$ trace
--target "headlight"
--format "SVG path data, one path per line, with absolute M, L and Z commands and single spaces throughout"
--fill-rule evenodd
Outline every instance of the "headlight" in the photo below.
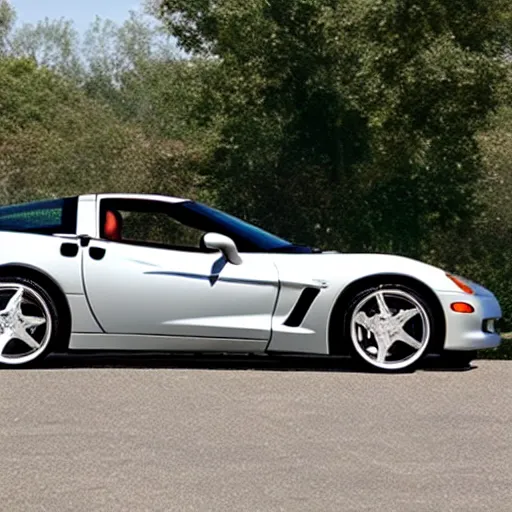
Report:
M 460 289 L 466 293 L 470 294 L 474 294 L 475 293 L 473 289 L 467 284 L 463 278 L 449 274 L 447 272 L 446 276 L 456 284 Z

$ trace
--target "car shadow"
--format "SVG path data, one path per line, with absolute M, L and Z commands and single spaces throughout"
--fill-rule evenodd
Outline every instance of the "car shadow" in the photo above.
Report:
M 221 355 L 153 353 L 106 353 L 98 354 L 76 353 L 68 354 L 51 354 L 43 361 L 33 368 L 38 370 L 87 369 L 166 369 L 211 370 L 256 371 L 269 371 L 361 373 L 371 374 L 380 372 L 362 367 L 349 357 L 320 357 L 291 355 L 287 356 Z M 478 368 L 478 361 L 473 361 L 469 366 L 463 367 L 448 366 L 438 356 L 428 356 L 416 370 L 406 370 L 399 373 L 413 373 L 417 371 L 441 372 L 446 371 L 455 372 L 470 371 Z

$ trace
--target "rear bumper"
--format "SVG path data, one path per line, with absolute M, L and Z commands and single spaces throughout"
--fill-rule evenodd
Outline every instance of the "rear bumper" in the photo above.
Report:
M 501 344 L 501 337 L 499 333 L 493 332 L 486 332 L 484 329 L 484 322 L 491 319 L 500 319 L 502 315 L 501 307 L 495 296 L 490 293 L 483 295 L 470 295 L 462 293 L 444 292 L 438 292 L 438 296 L 444 309 L 446 321 L 446 335 L 444 347 L 447 350 L 470 350 L 496 348 Z M 473 313 L 457 313 L 451 310 L 450 305 L 454 302 L 465 302 L 472 305 L 475 310 Z

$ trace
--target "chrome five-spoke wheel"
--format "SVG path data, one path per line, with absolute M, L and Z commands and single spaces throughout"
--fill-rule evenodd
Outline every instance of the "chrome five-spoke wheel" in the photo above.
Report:
M 411 367 L 420 360 L 425 353 L 430 341 L 432 333 L 432 316 L 426 302 L 414 290 L 398 287 L 381 287 L 363 292 L 356 297 L 350 310 L 349 334 L 353 349 L 353 353 L 363 362 L 375 368 L 386 370 L 399 370 Z
M 46 354 L 53 337 L 54 327 L 54 307 L 50 298 L 38 285 L 22 278 L 14 278 L 10 280 L 3 278 L 0 282 L 0 364 L 7 365 L 22 365 L 36 360 Z

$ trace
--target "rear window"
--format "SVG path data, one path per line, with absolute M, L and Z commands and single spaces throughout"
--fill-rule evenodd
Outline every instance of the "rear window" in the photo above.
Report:
M 41 201 L 17 205 L 13 205 L 0 207 L 0 230 L 7 231 L 19 231 L 46 234 L 62 233 L 65 234 L 76 234 L 77 206 L 78 198 L 76 197 Z

